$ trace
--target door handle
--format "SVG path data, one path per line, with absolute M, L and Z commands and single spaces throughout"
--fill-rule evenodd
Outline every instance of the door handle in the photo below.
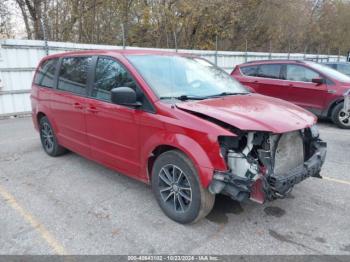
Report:
M 99 110 L 94 106 L 90 106 L 87 108 L 87 112 L 88 111 L 92 113 L 97 113 Z
M 81 103 L 75 102 L 73 105 L 74 108 L 79 109 L 83 109 L 83 105 L 79 104 Z
M 289 87 L 294 87 L 294 85 L 292 84 L 288 84 Z

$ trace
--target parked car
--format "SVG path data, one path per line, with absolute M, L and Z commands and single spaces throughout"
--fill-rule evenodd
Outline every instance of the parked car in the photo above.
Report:
M 323 63 L 326 65 L 346 75 L 350 76 L 350 63 L 348 62 L 326 62 L 328 63 Z
M 40 63 L 35 74 L 31 93 L 32 117 L 35 127 L 39 132 L 43 148 L 49 156 L 60 156 L 68 149 L 126 175 L 152 185 L 153 192 L 161 208 L 167 216 L 180 223 L 194 222 L 208 214 L 213 206 L 216 194 L 225 194 L 238 201 L 249 199 L 261 202 L 285 197 L 295 184 L 311 176 L 318 177 L 326 154 L 326 145 L 319 137 L 316 125 L 316 117 L 309 112 L 286 101 L 251 93 L 228 74 L 201 58 L 167 52 L 126 50 L 122 51 L 81 51 L 47 56 Z
M 315 62 L 309 61 L 273 60 L 267 61 L 258 61 L 250 62 L 239 65 L 232 71 L 231 75 L 240 82 L 258 93 L 286 100 L 309 110 L 320 117 L 325 117 L 330 119 L 341 128 L 350 129 L 350 101 L 349 97 L 350 83 L 350 77 L 347 76 L 329 67 Z

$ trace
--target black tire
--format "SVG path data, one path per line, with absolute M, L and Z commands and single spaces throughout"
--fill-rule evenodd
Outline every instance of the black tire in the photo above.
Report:
M 156 158 L 152 171 L 152 189 L 159 205 L 163 211 L 168 217 L 177 222 L 183 224 L 194 223 L 207 215 L 212 210 L 215 200 L 215 195 L 211 194 L 208 190 L 202 187 L 196 170 L 193 164 L 188 158 L 188 157 L 178 150 L 172 150 L 164 153 Z
M 350 129 L 350 118 L 345 119 L 341 119 L 342 117 L 343 116 L 347 114 L 343 111 L 344 104 L 343 102 L 338 104 L 333 108 L 331 116 L 332 121 L 339 127 L 343 129 Z
M 67 150 L 63 147 L 58 144 L 53 128 L 46 116 L 40 118 L 39 125 L 40 138 L 44 151 L 49 155 L 54 157 L 59 156 L 67 152 Z

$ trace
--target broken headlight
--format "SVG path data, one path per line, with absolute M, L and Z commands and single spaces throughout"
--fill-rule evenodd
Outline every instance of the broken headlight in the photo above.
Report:
M 313 138 L 318 138 L 319 136 L 319 131 L 317 126 L 316 124 L 312 126 L 311 125 L 310 130 L 311 134 Z

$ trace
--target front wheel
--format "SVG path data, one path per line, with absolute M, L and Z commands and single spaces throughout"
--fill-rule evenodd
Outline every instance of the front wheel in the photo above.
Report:
M 344 107 L 344 103 L 338 103 L 334 108 L 332 112 L 332 121 L 339 127 L 345 129 L 350 129 L 350 112 L 345 112 Z
M 155 162 L 152 171 L 152 189 L 159 205 L 165 214 L 174 221 L 184 224 L 193 223 L 204 217 L 210 212 L 213 207 L 215 199 L 215 195 L 212 194 L 200 184 L 197 172 L 191 161 L 181 152 L 177 150 L 171 150 L 160 155 Z

